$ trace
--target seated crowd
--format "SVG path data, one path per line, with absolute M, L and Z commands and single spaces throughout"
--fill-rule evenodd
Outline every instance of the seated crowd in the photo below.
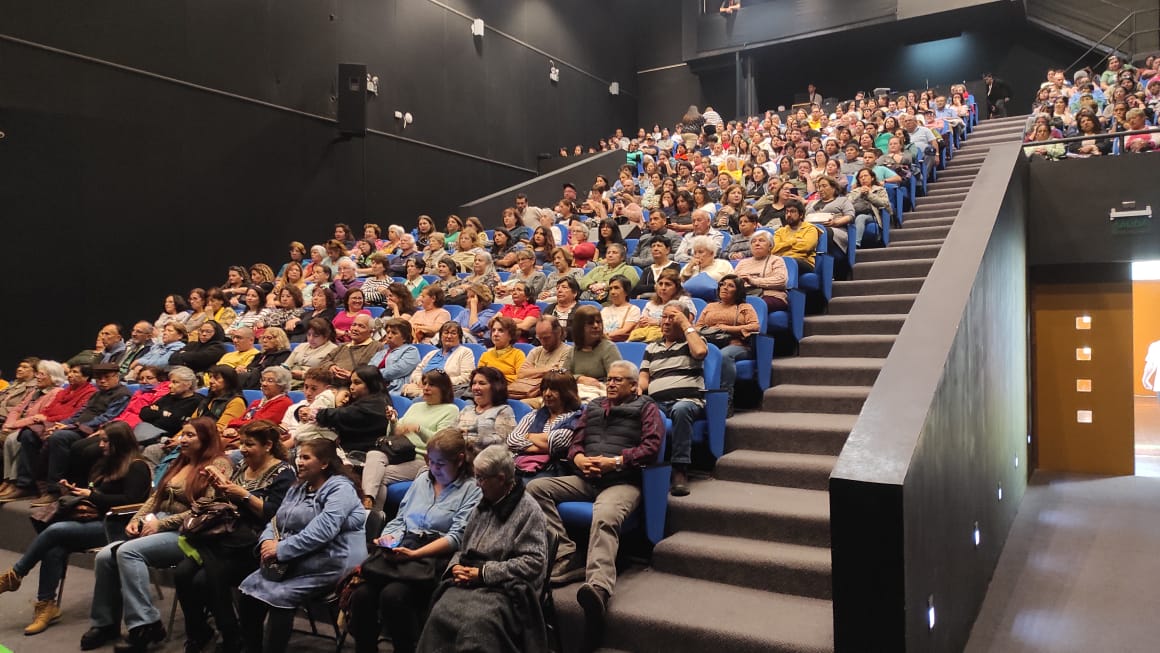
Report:
M 1127 135 L 1121 138 L 1096 138 L 1102 134 L 1139 131 L 1156 126 L 1160 104 L 1160 58 L 1150 55 L 1141 67 L 1134 66 L 1114 54 L 1106 59 L 1106 69 L 1098 75 L 1089 67 L 1077 70 L 1069 81 L 1063 69 L 1049 69 L 1036 94 L 1026 128 L 1024 150 L 1029 157 L 1050 160 L 1108 155 L 1119 152 L 1130 153 L 1152 152 L 1160 150 L 1160 132 Z M 1054 143 L 1050 141 L 1069 137 L 1083 137 L 1068 143 Z
M 188 651 L 200 651 L 220 635 L 222 651 L 285 651 L 296 609 L 337 589 L 358 652 L 372 652 L 385 631 L 397 650 L 547 650 L 539 603 L 542 582 L 584 581 L 577 592 L 587 623 L 585 648 L 597 648 L 614 583 L 620 526 L 642 504 L 641 469 L 656 463 L 666 437 L 673 467 L 670 494 L 687 496 L 695 420 L 704 419 L 704 372 L 710 335 L 721 351 L 721 387 L 733 394 L 737 361 L 751 359 L 759 313 L 786 309 L 789 265 L 813 271 L 821 237 L 837 252 L 862 244 L 867 225 L 891 219 L 883 186 L 922 172 L 919 153 L 937 161 L 940 139 L 967 119 L 964 89 L 955 89 L 952 104 L 929 93 L 857 98 L 826 116 L 817 105 L 782 120 L 775 114 L 724 123 L 715 112 L 690 110 L 673 132 L 655 130 L 624 143 L 629 155 L 615 182 L 597 176 L 583 200 L 569 183 L 552 209 L 534 207 L 519 194 L 493 231 L 475 217 L 447 216 L 443 231 L 426 215 L 411 229 L 365 224 L 360 239 L 343 223 L 319 246 L 292 242 L 286 264 L 231 267 L 222 286 L 166 296 L 157 320 L 102 327 L 93 346 L 64 363 L 27 357 L 0 396 L 4 459 L 0 503 L 31 498 L 38 535 L 21 559 L 0 577 L 0 593 L 12 591 L 40 564 L 37 604 L 27 634 L 39 633 L 62 617 L 55 596 L 70 552 L 97 547 L 96 584 L 83 651 L 103 646 L 129 629 L 118 651 L 144 651 L 166 635 L 150 593 L 149 567 L 175 567 Z M 594 501 L 591 534 L 585 554 L 565 531 L 557 502 Z M 391 486 L 405 484 L 395 517 L 368 534 L 368 515 L 388 507 Z M 625 360 L 619 342 L 646 343 L 640 362 Z M 698 307 L 684 287 L 699 284 L 716 300 Z M 121 521 L 100 517 L 123 504 L 138 504 Z

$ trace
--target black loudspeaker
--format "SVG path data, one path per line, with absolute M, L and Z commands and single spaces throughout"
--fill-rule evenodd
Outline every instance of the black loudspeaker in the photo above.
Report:
M 366 111 L 367 70 L 365 64 L 340 63 L 338 67 L 337 102 L 337 111 L 338 127 L 341 134 L 348 135 L 366 136 Z

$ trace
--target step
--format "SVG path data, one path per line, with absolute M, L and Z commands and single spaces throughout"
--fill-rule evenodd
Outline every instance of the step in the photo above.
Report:
M 964 198 L 956 196 L 948 196 L 944 197 L 922 197 L 917 200 L 916 205 L 917 212 L 927 209 L 952 210 L 958 211 L 963 204 Z
M 905 242 L 883 248 L 858 249 L 857 254 L 857 264 L 873 261 L 895 260 L 913 258 L 936 258 L 941 250 L 941 245 L 913 245 L 909 242 Z
M 690 482 L 691 493 L 685 497 L 671 497 L 669 503 L 668 526 L 672 533 L 687 530 L 729 536 L 816 546 L 828 546 L 830 533 L 829 514 L 829 495 L 827 491 L 780 487 L 775 486 L 707 479 Z
M 906 228 L 915 228 L 939 226 L 951 226 L 954 222 L 957 216 L 946 216 L 944 217 L 918 218 L 912 220 L 908 219 L 905 224 Z
M 604 641 L 617 648 L 640 652 L 669 651 L 729 651 L 733 653 L 831 653 L 833 649 L 833 607 L 831 601 L 769 592 L 647 570 L 643 570 L 618 581 L 610 604 Z
M 892 237 L 892 242 L 889 248 L 928 246 L 941 247 L 946 239 L 944 238 L 922 238 L 894 243 Z M 859 257 L 862 255 L 859 252 Z M 905 229 L 905 225 L 904 227 L 900 229 Z M 892 229 L 892 235 L 894 232 Z
M 917 293 L 921 288 L 925 279 L 924 277 L 911 278 L 838 281 L 833 282 L 833 297 L 862 296 L 884 294 Z
M 860 262 L 856 264 L 854 271 L 856 278 L 863 280 L 921 277 L 927 275 L 935 259 L 928 258 L 926 259 L 913 259 Z M 915 231 L 927 227 L 918 227 Z
M 828 490 L 829 478 L 837 461 L 837 456 L 744 450 L 738 450 L 726 454 L 717 460 L 714 470 L 714 477 L 720 480 L 817 490 Z
M 767 411 L 782 412 L 810 412 L 855 415 L 859 414 L 871 388 L 867 386 L 827 386 L 782 384 L 767 389 L 763 397 L 762 408 Z
M 657 545 L 653 552 L 652 567 L 658 572 L 778 593 L 828 600 L 832 598 L 832 570 L 830 549 L 822 547 L 814 547 L 723 536 L 712 534 L 681 531 L 667 538 Z
M 817 335 L 805 337 L 798 343 L 800 356 L 809 356 L 813 357 L 828 356 L 843 357 L 847 356 L 884 358 L 888 356 L 896 339 L 895 335 L 860 335 Z
M 896 230 L 892 230 L 890 235 L 892 244 L 921 240 L 930 240 L 940 238 L 946 238 L 950 230 L 951 226 L 918 227 L 910 228 L 905 224 L 902 228 Z
M 905 224 L 917 219 L 943 217 L 953 217 L 957 215 L 959 211 L 959 207 L 952 207 L 948 206 L 939 208 L 927 208 L 919 209 L 905 213 L 904 218 Z
M 828 303 L 827 314 L 832 315 L 840 315 L 897 314 L 908 313 L 917 297 L 917 293 L 900 293 L 858 297 L 835 297 Z
M 873 314 L 871 315 L 821 315 L 807 316 L 804 321 L 804 331 L 803 336 L 816 335 L 858 335 L 865 334 L 898 335 L 906 319 L 906 314 Z
M 816 358 L 799 356 L 797 357 L 776 359 L 772 361 L 772 385 L 789 384 L 831 386 L 838 385 L 873 385 L 882 369 L 883 359 L 863 357 L 822 357 Z
M 856 415 L 813 413 L 748 411 L 737 413 L 726 421 L 726 447 L 731 451 L 739 449 L 838 456 L 857 419 Z
M 933 190 L 939 190 L 959 188 L 968 188 L 973 184 L 973 180 L 960 178 L 945 179 L 940 175 L 940 179 L 930 185 Z M 968 162 L 960 162 L 957 155 L 953 164 L 947 169 L 954 169 L 965 168 Z M 982 163 L 981 159 L 978 164 Z
M 947 169 L 940 172 L 938 181 L 931 184 L 931 189 L 939 183 L 966 179 L 973 181 L 981 169 L 981 163 L 960 167 L 952 166 Z
M 919 204 L 929 204 L 935 202 L 949 202 L 956 201 L 960 202 L 964 201 L 969 192 L 969 187 L 954 187 L 952 188 L 931 188 Z

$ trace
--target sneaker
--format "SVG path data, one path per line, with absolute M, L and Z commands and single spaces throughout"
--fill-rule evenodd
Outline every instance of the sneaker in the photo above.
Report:
M 22 582 L 22 577 L 13 569 L 9 569 L 9 570 L 0 575 L 0 593 L 18 590 Z
M 62 613 L 55 601 L 51 600 L 38 601 L 35 605 L 34 610 L 34 621 L 24 629 L 25 636 L 37 635 L 47 629 L 50 625 L 60 620 Z
M 33 507 L 47 506 L 57 501 L 58 496 L 50 493 L 45 493 L 33 500 L 30 505 Z
M 584 613 L 585 618 L 584 651 L 595 651 L 599 646 L 604 632 L 606 611 L 609 593 L 602 588 L 585 582 L 578 590 L 576 597 L 578 602 Z
M 80 646 L 81 650 L 92 650 L 103 646 L 120 636 L 120 631 L 118 625 L 108 625 L 110 626 L 93 627 L 83 634 L 81 639 Z

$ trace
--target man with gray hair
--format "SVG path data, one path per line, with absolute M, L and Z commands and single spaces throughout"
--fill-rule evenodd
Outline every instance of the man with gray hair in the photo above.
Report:
M 712 239 L 715 246 L 715 253 L 720 251 L 724 236 L 721 232 L 711 226 L 711 217 L 708 212 L 702 209 L 695 209 L 692 213 L 693 230 L 684 235 L 680 245 L 673 257 L 675 261 L 683 265 L 689 262 L 692 257 L 692 239 L 698 236 L 708 236 Z
M 655 463 L 666 430 L 658 405 L 649 397 L 637 393 L 638 368 L 629 361 L 619 360 L 609 365 L 606 397 L 590 401 L 577 419 L 574 442 L 568 452 L 568 459 L 576 470 L 576 475 L 535 479 L 528 486 L 528 492 L 542 507 L 549 530 L 558 538 L 559 544 L 552 572 L 552 584 L 564 584 L 583 579 L 585 583 L 577 590 L 577 599 L 584 611 L 586 623 L 584 650 L 595 650 L 603 633 L 605 610 L 616 580 L 616 561 L 620 529 L 625 519 L 640 506 L 641 498 L 641 468 Z M 586 567 L 580 566 L 577 546 L 567 535 L 556 504 L 566 501 L 594 501 Z
M 639 378 L 640 391 L 654 399 L 672 422 L 671 436 L 673 473 L 670 493 L 674 496 L 688 496 L 686 468 L 691 461 L 691 450 L 693 422 L 704 415 L 704 401 L 701 394 L 704 389 L 704 375 L 701 364 L 708 354 L 707 343 L 692 325 L 688 311 L 680 302 L 670 301 L 665 305 L 661 319 L 662 340 L 649 344 L 645 351 Z

